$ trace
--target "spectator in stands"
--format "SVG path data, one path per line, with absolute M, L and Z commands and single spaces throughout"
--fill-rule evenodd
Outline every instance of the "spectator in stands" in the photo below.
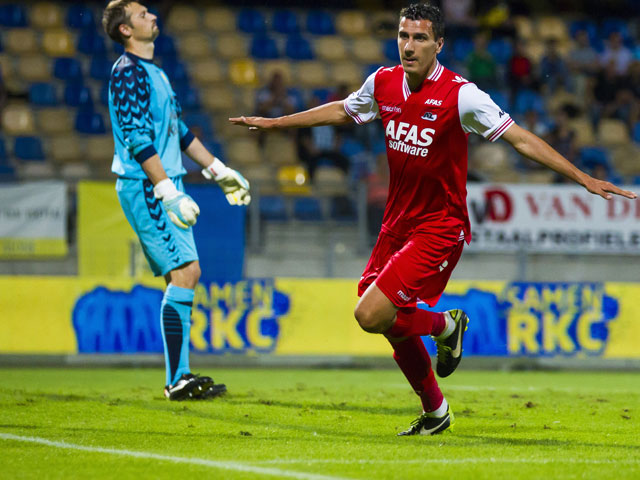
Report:
M 601 64 L 603 68 L 612 68 L 617 76 L 622 76 L 626 74 L 629 66 L 633 59 L 633 54 L 623 43 L 623 39 L 621 33 L 614 30 L 610 35 L 605 49 L 601 56 Z
M 559 89 L 569 90 L 569 70 L 567 64 L 559 52 L 556 39 L 551 39 L 546 42 L 546 51 L 540 63 L 540 82 L 545 94 L 550 95 L 554 93 Z
M 376 169 L 366 177 L 367 191 L 367 225 L 370 239 L 374 242 L 377 237 L 381 227 L 387 199 L 389 186 L 389 170 L 386 151 L 379 153 L 376 157 Z
M 569 79 L 572 83 L 571 90 L 578 96 L 583 98 L 588 88 L 589 79 L 596 75 L 600 67 L 598 54 L 595 49 L 591 46 L 587 30 L 578 30 L 575 35 L 576 45 L 569 53 L 567 60 L 570 71 Z
M 273 73 L 266 87 L 259 90 L 257 96 L 256 113 L 261 116 L 279 116 L 291 114 L 296 110 L 296 100 L 287 90 L 283 74 L 276 70 Z
M 507 75 L 508 84 L 510 89 L 512 103 L 514 100 L 519 90 L 528 88 L 535 89 L 536 85 L 532 62 L 526 54 L 526 45 L 524 40 L 519 40 L 515 42 L 514 52 L 508 64 Z
M 596 128 L 601 118 L 616 118 L 625 122 L 631 129 L 638 117 L 639 113 L 639 109 L 638 102 L 634 95 L 634 86 L 630 82 L 629 77 L 618 75 L 613 67 L 614 60 L 610 59 L 611 63 L 609 68 L 603 68 L 596 77 L 590 97 L 590 109 L 591 120 Z
M 497 65 L 491 53 L 486 49 L 489 42 L 489 33 L 485 31 L 478 34 L 474 37 L 474 49 L 469 55 L 466 60 L 466 66 L 470 80 L 478 85 L 478 87 L 485 90 L 495 88 L 497 80 Z
M 546 137 L 547 142 L 570 162 L 575 164 L 577 156 L 576 137 L 576 133 L 570 124 L 570 118 L 578 113 L 572 105 L 563 105 L 555 114 L 553 121 L 553 126 Z M 554 183 L 569 183 L 568 179 L 562 175 L 556 173 L 554 179 Z
M 5 86 L 4 79 L 3 77 L 1 67 L 0 70 L 0 116 L 4 109 L 7 99 L 7 90 Z
M 474 0 L 447 0 L 446 2 L 442 2 L 443 12 L 447 25 L 447 29 L 451 38 L 466 37 L 470 37 L 474 34 L 476 26 L 476 20 L 474 12 Z M 397 29 L 397 24 L 394 28 Z

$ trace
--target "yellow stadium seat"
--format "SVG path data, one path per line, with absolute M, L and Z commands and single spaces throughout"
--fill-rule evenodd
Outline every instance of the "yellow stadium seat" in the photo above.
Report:
M 249 87 L 235 88 L 235 96 L 236 102 L 234 108 L 238 109 L 243 112 L 251 112 L 255 109 L 256 103 L 256 89 Z
M 283 77 L 285 84 L 290 85 L 292 82 L 292 66 L 290 61 L 286 60 L 268 60 L 270 61 L 265 61 L 260 64 L 260 78 L 262 84 L 266 84 L 272 77 L 275 71 L 280 72 Z
M 367 63 L 377 63 L 383 60 L 382 50 L 380 41 L 377 40 L 371 37 L 363 37 L 354 39 L 352 48 L 353 54 L 356 60 Z
M 229 76 L 233 85 L 244 86 L 255 86 L 258 82 L 258 77 L 256 65 L 254 61 L 250 59 L 236 59 L 231 62 L 229 66 Z
M 355 37 L 368 34 L 367 18 L 363 12 L 358 10 L 349 10 L 347 11 L 343 11 L 337 14 L 336 19 L 336 29 L 340 34 Z
M 23 135 L 29 135 L 35 133 L 35 125 L 33 111 L 25 104 L 9 104 L 2 112 L 2 131 L 8 134 L 16 136 Z
M 246 164 L 242 165 L 242 173 L 250 183 L 252 191 L 259 190 L 260 194 L 265 195 L 273 194 L 277 193 L 276 169 L 270 164 L 266 162 L 264 162 L 257 164 Z
M 315 42 L 315 51 L 318 58 L 323 60 L 338 61 L 346 60 L 348 55 L 344 39 L 340 36 L 334 35 L 336 36 L 327 36 L 319 37 Z
M 553 39 L 561 41 L 567 40 L 569 37 L 567 26 L 565 22 L 562 18 L 555 16 L 547 16 L 539 19 L 537 26 L 537 36 L 543 40 L 548 40 Z
M 38 2 L 30 10 L 30 22 L 33 27 L 40 29 L 58 28 L 62 26 L 63 15 L 60 6 L 51 2 Z
M 330 80 L 336 85 L 347 84 L 352 90 L 357 90 L 361 85 L 364 79 L 363 76 L 363 70 L 361 66 L 352 62 L 339 62 L 332 65 Z
M 72 115 L 68 108 L 60 107 L 55 107 L 51 108 L 44 108 L 36 112 L 36 117 L 38 129 L 43 133 L 49 135 L 57 135 L 70 132 L 73 130 L 73 122 Z
M 51 60 L 43 55 L 26 55 L 17 57 L 17 74 L 26 82 L 51 81 Z
M 13 59 L 13 57 L 2 53 L 0 53 L 0 72 L 2 76 L 2 80 L 6 82 L 8 78 L 9 79 L 13 79 L 15 76 L 15 69 Z
M 52 163 L 48 161 L 32 161 L 28 162 L 22 162 L 18 167 L 18 175 L 21 180 L 48 180 L 55 177 L 57 173 Z
M 632 143 L 628 143 L 628 144 L 616 146 L 611 149 L 612 153 L 612 162 L 618 172 L 623 175 L 635 176 L 640 174 L 640 147 Z
M 534 34 L 534 30 L 533 25 L 531 21 L 528 17 L 522 16 L 515 16 L 513 19 L 514 27 L 515 25 L 517 35 L 520 39 L 529 40 L 533 38 Z
M 97 173 L 101 173 L 107 175 L 109 174 L 114 154 L 114 143 L 112 135 L 106 133 L 105 135 L 89 136 L 86 141 L 86 158 L 89 164 L 92 165 Z
M 598 142 L 606 146 L 615 146 L 630 143 L 630 138 L 628 128 L 622 120 L 607 118 L 601 120 L 598 127 Z
M 233 59 L 246 57 L 248 53 L 248 40 L 246 35 L 242 35 L 231 32 L 218 35 L 215 38 L 215 51 L 218 57 L 229 60 Z
M 309 176 L 306 168 L 300 165 L 285 165 L 278 168 L 277 178 L 280 190 L 283 194 L 292 195 L 311 195 L 311 189 L 309 181 Z
M 208 87 L 201 90 L 201 99 L 203 104 L 206 109 L 212 111 L 231 110 L 235 104 L 233 92 L 228 88 L 220 86 L 213 87 Z
M 229 122 L 229 117 L 237 117 L 243 115 L 251 116 L 254 112 L 252 107 L 250 110 L 243 110 L 236 105 L 226 110 L 222 110 L 215 112 L 214 121 L 214 129 L 218 137 L 229 141 L 232 139 L 249 138 L 254 140 L 257 136 L 259 132 L 251 131 L 246 127 L 237 126 Z
M 537 184 L 552 184 L 556 174 L 553 170 L 545 169 L 547 170 L 534 171 L 528 172 L 523 176 L 524 183 Z
M 5 32 L 5 46 L 8 53 L 19 55 L 29 54 L 38 52 L 39 48 L 37 36 L 34 30 L 26 28 L 14 28 Z
M 63 164 L 59 170 L 60 175 L 67 180 L 75 181 L 83 179 L 91 178 L 91 171 L 90 167 L 86 163 L 80 162 L 75 163 Z
M 570 127 L 575 131 L 576 135 L 575 139 L 576 147 L 578 148 L 595 145 L 596 141 L 592 123 L 587 117 L 579 117 L 569 121 Z
M 297 63 L 296 67 L 297 73 L 297 81 L 301 87 L 323 87 L 327 85 L 328 79 L 328 71 L 327 66 L 325 63 L 318 61 L 302 61 Z
M 348 192 L 348 185 L 346 175 L 343 170 L 332 166 L 319 166 L 316 170 L 314 176 L 314 184 L 315 190 L 318 194 L 326 196 L 346 195 Z
M 297 147 L 293 138 L 287 134 L 279 133 L 270 133 L 266 135 L 264 151 L 265 159 L 273 164 L 282 165 L 288 165 L 298 163 Z
M 53 57 L 59 57 L 72 56 L 76 54 L 73 38 L 70 32 L 60 29 L 55 30 L 48 30 L 43 33 L 42 40 L 42 46 L 45 53 Z
M 370 18 L 371 31 L 379 38 L 393 38 L 397 37 L 398 25 L 399 21 L 397 13 L 387 10 L 385 11 L 377 11 L 372 13 L 369 18 Z
M 489 175 L 487 180 L 494 183 L 504 183 L 513 184 L 521 182 L 521 178 L 519 173 L 516 170 L 510 169 L 508 170 L 493 172 Z
M 78 162 L 83 160 L 83 156 L 80 139 L 77 135 L 70 133 L 66 135 L 57 136 L 50 138 L 50 151 L 52 159 L 59 165 Z
M 257 136 L 249 137 L 233 139 L 229 141 L 226 151 L 228 160 L 234 164 L 243 165 L 260 164 L 262 161 L 262 156 L 257 141 Z
M 199 22 L 200 14 L 196 8 L 185 5 L 178 5 L 171 8 L 166 23 L 168 30 L 175 32 L 191 32 L 198 31 L 200 28 Z
M 584 99 L 563 89 L 557 91 L 550 96 L 546 97 L 546 106 L 549 112 L 556 112 L 565 105 L 571 105 L 575 107 L 580 110 L 584 108 Z
M 191 33 L 185 33 L 178 37 L 178 47 L 181 57 L 190 60 L 204 58 L 210 58 L 212 55 L 212 49 L 210 39 L 208 35 L 198 32 L 193 32 Z
M 509 157 L 508 148 L 499 143 L 482 143 L 474 148 L 471 154 L 471 164 L 482 173 L 492 175 L 498 172 L 504 172 L 512 170 L 512 166 Z
M 530 59 L 534 64 L 538 64 L 546 52 L 546 46 L 544 42 L 536 39 L 537 40 L 531 39 L 533 40 L 528 41 L 525 48 L 526 53 Z
M 206 29 L 217 33 L 220 32 L 231 32 L 235 31 L 236 25 L 236 17 L 232 10 L 220 7 L 209 7 L 204 11 L 203 24 Z
M 221 83 L 226 80 L 226 71 L 220 62 L 213 58 L 209 58 L 203 60 L 191 62 L 191 76 L 198 85 L 204 86 Z

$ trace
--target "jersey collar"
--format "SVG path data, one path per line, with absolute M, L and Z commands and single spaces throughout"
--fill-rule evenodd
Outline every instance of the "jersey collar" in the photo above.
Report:
M 444 68 L 436 58 L 436 65 L 433 71 L 426 79 L 427 80 L 435 82 L 439 79 L 444 69 Z M 411 94 L 411 91 L 406 80 L 406 76 L 403 74 L 402 79 L 403 77 L 403 93 L 405 102 Z

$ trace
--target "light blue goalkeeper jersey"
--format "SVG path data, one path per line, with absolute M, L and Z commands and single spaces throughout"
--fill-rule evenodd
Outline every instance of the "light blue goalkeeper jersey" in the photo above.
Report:
M 115 63 L 112 69 L 109 87 L 109 110 L 114 138 L 115 148 L 112 171 L 120 177 L 136 179 L 146 179 L 147 177 L 140 164 L 157 153 L 168 176 L 173 177 L 187 173 L 182 164 L 181 151 L 188 147 L 194 137 L 181 118 L 181 109 L 174 92 L 164 71 L 150 61 L 125 52 Z

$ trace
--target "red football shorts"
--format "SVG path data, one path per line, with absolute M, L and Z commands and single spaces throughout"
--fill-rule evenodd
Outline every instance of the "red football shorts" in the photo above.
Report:
M 381 232 L 358 286 L 358 293 L 361 297 L 368 287 L 374 282 L 391 302 L 399 308 L 416 306 L 416 300 L 421 300 L 431 306 L 435 305 L 444 291 L 452 272 L 462 253 L 464 241 L 461 237 L 461 226 L 450 228 L 444 228 L 437 233 L 429 232 L 415 232 L 403 238 L 389 233 Z

